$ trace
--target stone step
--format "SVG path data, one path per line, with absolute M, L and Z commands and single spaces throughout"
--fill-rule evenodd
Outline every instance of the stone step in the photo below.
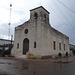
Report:
M 18 56 L 17 58 L 26 58 L 26 55 L 20 55 L 22 56 Z

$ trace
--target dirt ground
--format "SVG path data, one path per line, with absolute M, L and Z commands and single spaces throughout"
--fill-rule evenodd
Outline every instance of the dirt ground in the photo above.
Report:
M 40 62 L 47 62 L 60 63 L 58 62 L 65 63 L 74 62 L 75 60 L 75 55 L 71 55 L 73 56 L 63 57 L 55 58 L 43 59 L 29 59 L 21 58 L 9 57 L 0 57 L 0 59 L 4 59 L 15 60 L 27 61 Z

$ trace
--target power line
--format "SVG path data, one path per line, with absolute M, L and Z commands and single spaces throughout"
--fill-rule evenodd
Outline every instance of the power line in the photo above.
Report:
M 65 18 L 65 19 L 68 23 L 68 27 L 71 31 L 75 32 L 75 31 L 73 31 L 74 28 L 66 17 L 64 13 L 60 10 L 60 11 L 62 14 L 63 18 Z M 61 28 L 62 27 L 61 29 L 63 30 L 63 26 L 62 28 L 63 24 L 62 24 Z M 47 5 L 49 4 L 50 6 L 49 2 L 47 3 L 46 1 Z M 52 9 L 54 12 L 54 13 L 56 12 Z M 59 26 L 58 25 L 58 27 L 59 27 Z
M 53 8 L 49 2 L 45 1 L 48 7 L 51 7 L 49 8 L 50 10 L 52 10 L 55 16 L 56 16 L 56 13 L 60 17 L 60 15 L 56 12 L 56 9 Z M 57 19 L 54 16 L 55 20 Z M 51 9 L 50 8 L 51 8 Z
M 66 14 L 63 14 L 64 18 L 65 18 L 69 25 L 67 26 L 70 27 L 72 30 L 74 33 L 75 31 L 73 31 L 73 28 L 75 30 L 71 23 L 69 22 L 65 15 Z M 60 2 L 62 3 L 61 0 Z M 70 17 L 72 18 L 71 15 Z M 60 0 L 56 0 L 58 1 Z
M 74 20 L 70 13 L 67 11 L 67 14 L 68 12 L 71 18 L 73 22 Z M 71 8 L 72 8 L 71 4 L 72 3 L 68 0 L 68 2 Z
M 70 11 L 75 14 L 75 11 L 70 8 L 64 4 L 64 3 L 58 0 L 57 1 Z
M 70 0 L 68 0 L 68 2 L 71 8 L 72 8 Z

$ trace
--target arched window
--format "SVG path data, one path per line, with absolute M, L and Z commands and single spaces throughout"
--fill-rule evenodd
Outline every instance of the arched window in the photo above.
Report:
M 34 42 L 34 48 L 36 48 L 36 42 Z
M 57 42 L 53 41 L 53 49 L 56 50 L 56 43 Z
M 17 43 L 17 50 L 19 47 L 19 43 Z
M 59 50 L 61 50 L 61 43 L 59 43 Z
M 37 19 L 38 15 L 37 13 L 34 13 L 34 19 Z

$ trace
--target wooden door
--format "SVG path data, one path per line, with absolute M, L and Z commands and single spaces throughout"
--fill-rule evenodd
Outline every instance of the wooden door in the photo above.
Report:
M 25 54 L 26 56 L 26 54 L 29 50 L 29 41 L 26 37 L 23 42 L 23 54 Z

